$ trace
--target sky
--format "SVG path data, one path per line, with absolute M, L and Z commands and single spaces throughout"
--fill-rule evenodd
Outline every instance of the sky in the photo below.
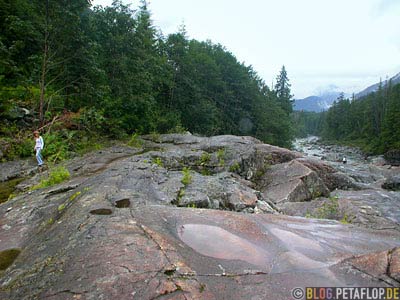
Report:
M 154 24 L 165 35 L 177 32 L 180 26 L 185 25 L 188 37 L 201 41 L 211 40 L 214 44 L 221 44 L 241 62 L 251 66 L 263 79 L 270 88 L 284 64 L 291 84 L 292 95 L 298 99 L 313 95 L 319 95 L 327 91 L 338 91 L 350 94 L 359 92 L 370 85 L 394 76 L 400 72 L 400 0 L 182 0 L 147 0 Z M 93 0 L 91 4 L 106 6 L 111 5 L 112 0 Z M 138 6 L 139 0 L 122 0 L 126 4 L 130 4 L 133 9 Z

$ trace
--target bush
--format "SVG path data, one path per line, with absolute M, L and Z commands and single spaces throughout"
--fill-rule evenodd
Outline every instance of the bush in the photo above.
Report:
M 20 157 L 31 157 L 34 150 L 34 141 L 31 137 L 30 139 L 25 139 L 20 143 L 15 145 L 15 154 Z
M 80 127 L 82 127 L 90 131 L 104 131 L 105 126 L 106 124 L 106 120 L 104 116 L 104 111 L 102 110 L 98 110 L 92 107 L 90 108 L 84 108 L 80 109 L 78 114 L 77 115 L 76 120 Z
M 48 160 L 55 163 L 56 162 L 64 160 L 69 158 L 69 145 L 73 135 L 73 131 L 68 133 L 69 139 L 63 137 L 62 132 L 57 132 L 53 133 L 49 133 L 44 135 L 43 137 L 45 145 L 42 153 L 45 158 L 46 156 Z

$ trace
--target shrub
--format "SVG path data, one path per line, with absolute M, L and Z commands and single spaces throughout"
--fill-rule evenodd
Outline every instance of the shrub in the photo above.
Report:
M 63 136 L 62 132 L 49 133 L 44 135 L 43 137 L 45 145 L 43 151 L 43 156 L 47 158 L 50 162 L 56 162 L 64 160 L 69 158 L 69 144 L 74 134 L 72 131 L 67 134 L 67 138 Z
M 51 186 L 58 184 L 70 178 L 70 174 L 68 170 L 64 167 L 62 166 L 58 166 L 50 171 L 50 173 L 47 179 L 45 179 L 41 180 L 39 184 L 31 188 L 34 190 Z

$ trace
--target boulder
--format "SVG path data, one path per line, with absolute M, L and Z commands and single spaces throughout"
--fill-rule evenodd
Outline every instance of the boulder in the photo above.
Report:
M 391 150 L 385 153 L 384 156 L 385 160 L 390 164 L 394 166 L 400 166 L 400 149 L 393 149 L 395 150 Z
M 395 248 L 387 251 L 383 251 L 370 254 L 366 254 L 358 256 L 354 258 L 349 259 L 348 262 L 353 267 L 367 274 L 372 278 L 379 279 L 386 282 L 391 283 L 394 287 L 400 283 L 400 247 Z
M 316 172 L 330 191 L 337 189 L 343 189 L 345 190 L 350 189 L 354 189 L 358 190 L 363 188 L 362 185 L 358 184 L 352 177 L 345 173 L 340 169 L 338 170 L 332 166 L 325 163 L 321 161 L 316 159 L 304 158 L 299 158 L 298 161 L 312 170 Z
M 386 181 L 382 184 L 382 188 L 389 190 L 398 191 L 400 190 L 400 175 L 394 175 L 386 179 Z
M 191 183 L 180 189 L 175 202 L 178 206 L 206 208 L 219 208 L 237 211 L 241 211 L 247 208 L 254 208 L 258 200 L 257 191 L 251 188 L 252 184 L 242 179 L 233 176 L 227 173 L 223 173 L 212 176 L 202 176 L 197 173 L 193 173 L 193 179 Z
M 287 163 L 279 164 L 270 167 L 262 177 L 259 183 L 260 189 L 264 198 L 268 199 L 276 204 L 284 202 L 292 202 L 307 201 L 320 196 L 329 196 L 329 190 L 317 173 L 312 170 L 297 160 L 293 160 Z

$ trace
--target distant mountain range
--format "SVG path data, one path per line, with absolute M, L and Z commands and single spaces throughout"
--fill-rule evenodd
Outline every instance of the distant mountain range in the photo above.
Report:
M 334 91 L 330 91 L 322 94 L 318 96 L 310 96 L 303 99 L 296 99 L 294 103 L 294 111 L 305 111 L 320 112 L 328 109 L 339 96 L 341 92 Z M 375 84 L 370 86 L 355 95 L 356 99 L 363 97 L 369 94 L 378 90 L 380 83 Z M 396 84 L 400 83 L 400 72 L 398 74 L 391 78 L 392 84 Z M 388 79 L 382 82 L 383 87 L 388 83 Z M 351 95 L 345 94 L 345 97 L 349 97 Z
M 329 92 L 323 94 L 319 96 L 310 96 L 303 99 L 299 99 L 295 100 L 294 105 L 294 110 L 297 111 L 305 111 L 320 112 L 328 109 L 339 96 L 341 92 Z
M 360 92 L 356 94 L 355 93 L 355 98 L 357 99 L 365 96 L 373 92 L 375 92 L 378 90 L 380 83 L 376 83 L 376 84 L 370 86 Z M 391 78 L 392 84 L 396 84 L 400 83 L 400 73 L 398 73 L 398 74 Z M 382 80 L 382 86 L 385 86 L 388 82 L 388 80 L 384 80 L 383 82 Z

